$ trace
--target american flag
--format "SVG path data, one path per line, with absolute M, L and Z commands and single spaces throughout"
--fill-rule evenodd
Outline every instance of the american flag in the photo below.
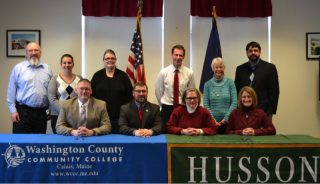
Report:
M 132 43 L 130 48 L 130 52 L 128 62 L 126 73 L 127 73 L 131 81 L 131 82 L 133 86 L 136 82 L 146 82 L 145 77 L 144 62 L 143 51 L 143 47 L 141 33 L 141 27 L 140 22 L 142 15 L 140 11 L 139 10 L 137 17 L 137 23 L 135 31 L 133 37 Z

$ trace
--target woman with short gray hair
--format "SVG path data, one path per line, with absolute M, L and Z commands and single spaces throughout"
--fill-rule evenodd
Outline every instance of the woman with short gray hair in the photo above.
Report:
M 199 106 L 201 101 L 200 93 L 197 89 L 193 87 L 188 87 L 184 92 L 182 97 L 182 101 L 183 105 L 176 108 L 174 110 L 170 117 L 170 119 L 167 123 L 167 132 L 172 134 L 196 136 L 201 135 L 213 135 L 217 134 L 217 128 L 213 119 L 210 113 L 206 108 Z
M 224 72 L 226 67 L 224 62 L 222 58 L 218 57 L 213 59 L 211 66 L 214 73 L 213 78 L 206 82 L 204 86 L 203 97 L 203 106 L 209 110 L 216 124 L 219 128 L 218 130 L 218 134 L 226 134 L 226 125 L 231 111 L 237 108 L 237 93 L 234 81 L 232 79 L 225 77 Z

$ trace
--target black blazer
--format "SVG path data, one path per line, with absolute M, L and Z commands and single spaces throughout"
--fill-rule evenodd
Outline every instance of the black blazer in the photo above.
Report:
M 140 128 L 145 129 L 150 129 L 153 131 L 153 135 L 161 134 L 162 130 L 162 121 L 160 111 L 160 106 L 155 104 L 153 104 L 147 101 L 144 108 L 142 122 L 142 126 L 139 117 L 139 111 L 135 103 L 135 101 L 132 101 L 127 104 L 121 106 L 120 111 L 120 116 L 118 124 L 119 128 L 119 132 L 120 134 L 129 135 L 133 135 L 133 131 Z
M 279 87 L 278 74 L 275 65 L 262 60 L 260 60 L 258 65 L 254 74 L 254 79 L 252 85 L 252 87 L 255 91 L 257 95 L 258 99 L 258 104 L 257 108 L 262 109 L 267 115 L 272 114 L 276 114 L 279 96 Z M 238 94 L 241 89 L 245 86 L 250 86 L 251 82 L 249 78 L 253 71 L 249 67 L 248 62 L 247 62 L 237 67 L 236 71 L 235 80 L 236 89 Z

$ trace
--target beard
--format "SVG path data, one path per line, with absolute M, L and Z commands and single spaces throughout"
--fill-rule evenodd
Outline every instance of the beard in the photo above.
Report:
M 140 96 L 143 98 L 137 97 L 139 98 L 135 98 L 135 101 L 141 105 L 145 103 L 147 101 L 147 97 L 145 96 Z
M 255 63 L 259 61 L 260 57 L 259 57 L 255 55 L 251 55 L 250 57 L 248 57 L 250 61 L 254 62 Z M 255 56 L 255 58 L 251 57 L 254 56 Z
M 34 59 L 30 59 L 30 64 L 34 66 L 36 66 L 40 63 L 39 62 L 38 58 Z

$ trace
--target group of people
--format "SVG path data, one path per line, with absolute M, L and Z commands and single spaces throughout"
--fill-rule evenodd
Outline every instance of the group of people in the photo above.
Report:
M 13 133 L 46 133 L 47 125 L 47 120 L 51 118 L 51 125 L 54 133 L 65 135 L 82 136 L 95 136 L 113 133 L 143 137 L 148 137 L 164 133 L 189 135 L 193 136 L 202 135 L 228 134 L 251 135 L 274 135 L 276 131 L 272 122 L 272 115 L 276 112 L 279 95 L 279 85 L 277 71 L 274 65 L 260 59 L 261 49 L 259 44 L 251 41 L 246 48 L 249 61 L 237 68 L 235 82 L 224 75 L 225 63 L 221 58 L 215 58 L 212 62 L 213 78 L 205 83 L 203 95 L 203 107 L 201 107 L 201 95 L 195 87 L 195 81 L 193 71 L 181 65 L 185 55 L 185 48 L 181 45 L 177 45 L 172 48 L 171 55 L 173 64 L 161 70 L 156 80 L 155 87 L 155 92 L 159 105 L 153 104 L 147 101 L 148 95 L 148 86 L 142 82 L 137 82 L 133 87 L 126 73 L 116 68 L 115 64 L 117 60 L 115 52 L 109 49 L 103 55 L 104 68 L 95 73 L 91 81 L 73 73 L 74 61 L 72 56 L 68 54 L 62 55 L 60 64 L 63 71 L 58 75 L 53 76 L 50 66 L 40 61 L 41 53 L 40 46 L 34 42 L 27 44 L 26 53 L 26 60 L 16 65 L 12 71 L 9 81 L 7 96 L 7 104 L 10 111 L 13 124 Z

